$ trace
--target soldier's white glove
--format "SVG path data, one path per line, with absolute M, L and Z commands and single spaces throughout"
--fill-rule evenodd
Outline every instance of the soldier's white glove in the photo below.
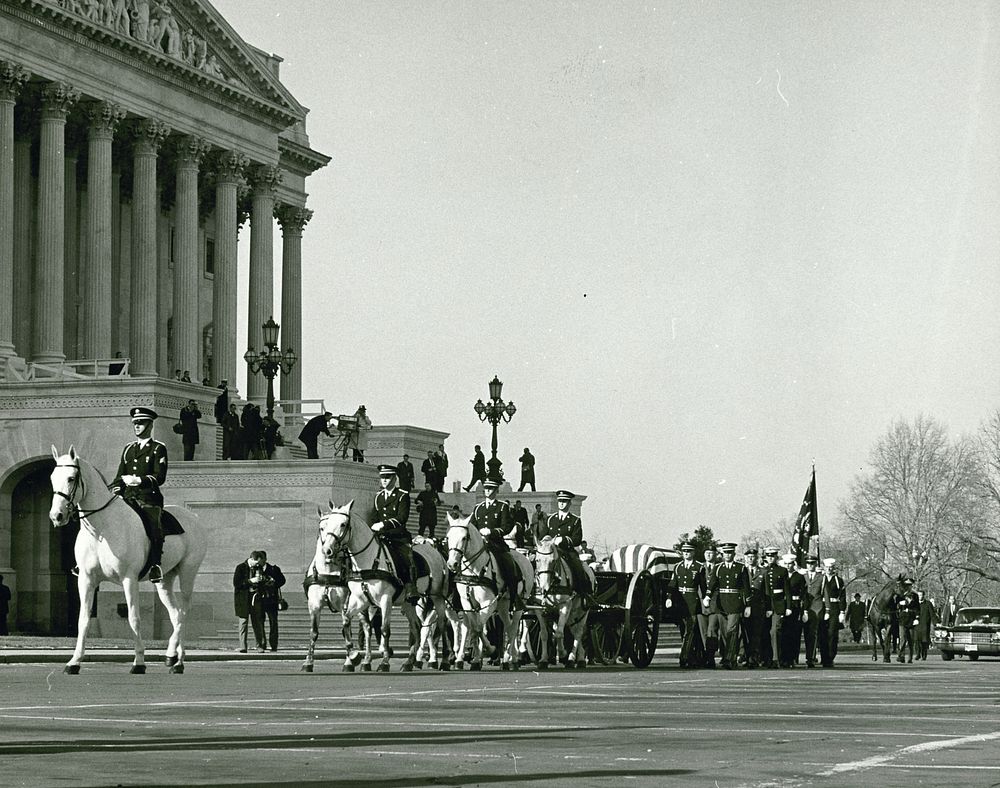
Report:
M 920 623 L 919 619 L 915 619 L 914 624 L 914 626 L 919 626 Z
M 672 600 L 669 598 L 667 598 L 664 603 L 664 608 L 668 608 L 672 607 Z
M 744 608 L 743 618 L 749 618 L 751 614 L 751 610 L 750 606 L 748 606 Z
M 375 533 L 380 532 L 386 527 L 384 522 L 381 521 L 373 524 L 372 529 Z
M 553 543 L 557 545 L 561 545 L 563 544 L 565 540 L 563 536 L 558 536 L 553 539 Z
M 801 618 L 802 623 L 807 623 L 808 621 L 809 615 L 808 617 L 808 612 L 803 612 Z
M 704 607 L 708 608 L 711 603 L 711 597 L 706 595 L 702 600 L 702 603 Z
M 123 482 L 128 486 L 133 487 L 139 486 L 141 483 L 141 479 L 139 476 L 126 474 L 121 477 Z
M 773 611 L 771 610 L 766 610 L 765 615 L 765 617 L 770 618 L 772 617 L 773 613 Z
M 829 612 L 825 612 L 824 615 L 824 620 L 829 620 L 830 618 L 830 614 Z
M 843 625 L 845 623 L 846 617 L 845 613 L 841 612 L 838 617 L 839 623 Z
M 492 534 L 492 529 L 488 528 L 484 528 L 483 530 L 482 528 L 481 535 L 484 537 L 488 537 Z
M 790 609 L 786 609 L 784 613 L 784 616 L 787 617 L 791 615 L 792 614 L 792 610 Z

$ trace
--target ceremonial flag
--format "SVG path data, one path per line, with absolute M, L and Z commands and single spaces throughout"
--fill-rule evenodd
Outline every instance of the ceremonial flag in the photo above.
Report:
M 810 537 L 819 536 L 818 510 L 817 502 L 815 468 L 813 467 L 811 479 L 797 517 L 792 536 L 792 550 L 795 554 L 798 566 L 804 566 L 805 559 L 809 554 Z

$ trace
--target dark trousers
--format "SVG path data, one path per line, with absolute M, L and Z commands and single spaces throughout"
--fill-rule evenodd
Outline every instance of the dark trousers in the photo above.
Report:
M 183 461 L 191 461 L 194 459 L 197 443 L 189 442 L 185 440 L 183 443 Z
M 524 490 L 526 485 L 530 485 L 532 493 L 536 491 L 535 483 L 533 479 L 527 480 L 522 478 L 518 491 L 519 492 Z
M 248 633 L 249 623 L 249 618 L 243 617 L 239 617 L 238 631 L 239 647 L 243 652 L 247 650 Z
M 485 475 L 478 475 L 474 474 L 469 484 L 465 489 L 466 492 L 470 491 L 474 487 L 476 486 L 477 482 L 483 481 L 483 482 L 487 481 Z
M 853 643 L 860 643 L 862 634 L 862 627 L 858 626 L 859 627 L 852 626 L 851 628 Z
M 737 663 L 740 646 L 740 628 L 741 615 L 737 613 L 719 613 L 718 617 L 720 624 L 722 643 L 722 662 L 724 667 L 735 668 Z
M 721 627 L 720 616 L 716 613 L 705 614 L 700 612 L 697 615 L 697 621 L 705 652 L 704 656 L 706 666 L 710 663 L 714 663 L 714 657 L 719 645 L 719 639 Z
M 912 661 L 914 649 L 914 626 L 906 626 L 901 624 L 900 627 L 902 637 L 898 655 L 898 661 L 903 662 L 907 651 L 909 649 L 909 660 Z
M 418 535 L 423 536 L 426 528 L 428 535 L 432 540 L 434 537 L 437 520 L 436 509 L 433 518 L 434 519 L 421 517 L 418 527 Z
M 837 653 L 839 633 L 839 623 L 836 614 L 831 613 L 829 619 L 823 618 L 826 614 L 821 612 L 818 622 L 818 637 L 821 662 L 824 667 L 832 667 L 835 658 Z
M 681 667 L 686 667 L 691 666 L 691 660 L 697 626 L 696 617 L 692 615 L 686 615 L 680 619 L 679 625 L 681 633 L 682 641 L 680 656 L 680 663 Z
M 265 649 L 269 644 L 272 651 L 277 649 L 278 637 L 277 606 L 269 596 L 266 600 L 261 593 L 253 593 L 251 600 L 251 611 L 250 618 L 257 647 Z M 269 626 L 268 635 L 265 639 L 264 626 L 265 615 Z
M 811 665 L 815 664 L 820 621 L 817 613 L 812 610 L 808 610 L 808 618 L 803 627 L 805 651 L 807 665 Z
M 770 645 L 771 657 L 770 662 L 777 662 L 781 663 L 783 661 L 782 650 L 782 643 L 784 624 L 784 615 L 773 610 L 768 622 L 770 637 Z
M 318 436 L 313 436 L 315 437 L 301 439 L 307 450 L 307 459 L 318 459 Z
M 802 627 L 801 617 L 802 613 L 801 609 L 792 608 L 791 615 L 784 619 L 782 630 L 782 646 L 780 662 L 787 665 L 795 664 L 798 659 L 801 645 Z

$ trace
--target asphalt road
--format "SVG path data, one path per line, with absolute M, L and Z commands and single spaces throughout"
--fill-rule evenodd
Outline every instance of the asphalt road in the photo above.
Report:
M 678 669 L 675 658 L 658 658 L 649 669 L 599 669 L 469 673 L 341 674 L 338 662 L 318 663 L 315 674 L 300 674 L 296 661 L 189 662 L 185 675 L 170 675 L 158 664 L 145 676 L 128 675 L 126 664 L 87 662 L 79 676 L 65 676 L 57 664 L 0 665 L 0 785 L 231 785 L 366 786 L 370 788 L 433 785 L 695 785 L 699 786 L 1000 785 L 1000 661 L 980 660 L 881 665 L 860 654 L 841 655 L 834 670 L 738 671 L 691 671 Z

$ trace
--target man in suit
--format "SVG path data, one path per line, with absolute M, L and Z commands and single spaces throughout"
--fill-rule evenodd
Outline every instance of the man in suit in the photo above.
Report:
M 152 438 L 153 422 L 159 415 L 149 407 L 139 407 L 131 408 L 130 415 L 136 440 L 124 448 L 116 475 L 109 488 L 140 514 L 150 542 L 149 562 L 151 566 L 148 575 L 151 582 L 158 584 L 162 579 L 161 559 L 164 539 L 161 523 L 161 517 L 164 501 L 160 488 L 166 480 L 168 462 L 166 445 Z
M 675 566 L 668 585 L 669 596 L 666 605 L 673 606 L 674 599 L 677 602 L 681 629 L 682 643 L 680 654 L 680 664 L 682 668 L 693 667 L 691 656 L 696 630 L 697 615 L 700 608 L 699 589 L 705 587 L 703 566 L 694 560 L 694 546 L 690 543 L 683 543 L 680 548 L 682 561 Z
M 588 594 L 593 590 L 578 554 L 575 549 L 583 540 L 582 520 L 570 511 L 570 506 L 575 495 L 567 490 L 559 490 L 556 495 L 557 501 L 557 512 L 549 517 L 541 537 L 548 536 L 553 539 L 563 557 L 569 565 L 575 591 L 580 594 Z
M 836 572 L 834 558 L 825 558 L 823 562 L 823 573 L 821 577 L 820 590 L 821 613 L 819 617 L 818 636 L 822 667 L 832 668 L 837 654 L 840 629 L 846 618 L 846 589 L 843 581 Z
M 414 468 L 409 458 L 408 454 L 404 454 L 402 459 L 397 465 L 397 479 L 399 487 L 406 492 L 412 491 L 415 480 L 415 473 Z
M 259 557 L 257 551 L 252 551 L 247 561 L 242 562 L 236 566 L 233 576 L 234 600 L 234 612 L 239 621 L 238 628 L 239 649 L 240 653 L 246 653 L 249 625 L 251 614 L 251 590 L 250 581 L 251 573 L 257 570 L 259 566 Z M 256 644 L 257 648 L 263 650 L 263 643 L 258 639 Z M 257 638 L 257 631 L 255 627 L 254 632 Z
M 427 451 L 427 457 L 422 463 L 421 470 L 425 480 L 425 484 L 430 484 L 432 490 L 438 491 L 438 486 L 437 466 L 435 462 L 433 451 Z
M 487 479 L 483 484 L 485 500 L 475 505 L 471 517 L 471 521 L 485 538 L 487 547 L 496 560 L 499 573 L 507 589 L 512 610 L 521 607 L 523 603 L 517 591 L 517 569 L 504 538 L 514 530 L 515 526 L 509 502 L 496 499 L 500 483 L 498 479 Z
M 860 593 L 855 593 L 853 599 L 849 604 L 847 610 L 847 619 L 848 625 L 852 633 L 852 638 L 854 643 L 860 643 L 867 612 L 865 605 L 862 601 Z
M 400 559 L 397 569 L 404 584 L 403 593 L 404 598 L 411 603 L 417 600 L 416 584 L 417 578 L 417 571 L 414 561 L 412 547 L 412 537 L 406 526 L 410 510 L 410 496 L 396 486 L 397 474 L 395 466 L 382 463 L 379 467 L 379 476 L 382 489 L 374 498 L 375 522 L 371 529 L 394 548 Z
M 917 590 L 918 603 L 917 616 L 914 626 L 916 652 L 915 659 L 926 661 L 930 643 L 932 630 L 938 619 L 938 615 L 932 600 L 927 597 L 924 592 Z
M 765 618 L 769 623 L 771 654 L 769 668 L 788 667 L 781 649 L 784 620 L 792 615 L 788 571 L 777 563 L 777 549 L 772 547 L 764 551 L 768 562 L 763 574 L 763 587 Z
M 229 402 L 228 381 L 224 378 L 219 385 L 220 393 L 215 401 L 214 410 L 214 417 L 217 423 L 221 424 L 229 409 Z
M 184 452 L 183 461 L 190 461 L 194 459 L 195 448 L 200 441 L 198 422 L 202 415 L 194 400 L 190 399 L 187 404 L 180 412 L 181 433 Z
M 720 618 L 723 645 L 721 663 L 724 669 L 736 669 L 740 645 L 739 634 L 741 616 L 749 616 L 748 596 L 750 589 L 748 570 L 746 566 L 735 561 L 736 543 L 728 542 L 720 545 L 723 561 L 715 567 L 708 584 L 708 596 L 716 598 L 716 603 Z
M 258 561 L 257 570 L 251 573 L 250 581 L 251 591 L 251 621 L 259 650 L 263 652 L 268 645 L 271 651 L 278 651 L 278 603 L 280 596 L 280 589 L 285 583 L 285 578 L 279 567 L 268 563 L 266 551 L 260 550 L 257 554 Z M 264 636 L 264 620 L 266 616 L 269 625 L 267 637 Z
M 468 493 L 477 483 L 481 481 L 485 482 L 487 478 L 485 457 L 479 445 L 474 446 L 474 457 L 470 461 L 472 465 L 472 478 L 468 486 L 463 489 Z
M 516 500 L 512 510 L 512 516 L 514 523 L 514 534 L 513 539 L 515 546 L 521 548 L 530 547 L 534 547 L 534 538 L 529 523 L 529 516 L 527 511 L 523 506 L 520 500 Z
M 308 420 L 299 434 L 298 438 L 306 447 L 308 459 L 318 459 L 318 440 L 321 433 L 330 437 L 329 422 L 332 417 L 331 412 L 325 412 Z
M 946 627 L 953 626 L 956 620 L 959 607 L 953 595 L 950 595 L 941 612 L 941 624 Z
M 721 631 L 721 619 L 717 605 L 717 600 L 715 596 L 707 593 L 708 585 L 716 565 L 716 551 L 712 546 L 703 551 L 703 576 L 700 583 L 699 594 L 700 603 L 697 613 L 697 620 L 704 650 L 704 667 L 715 668 L 715 654 L 718 648 Z

